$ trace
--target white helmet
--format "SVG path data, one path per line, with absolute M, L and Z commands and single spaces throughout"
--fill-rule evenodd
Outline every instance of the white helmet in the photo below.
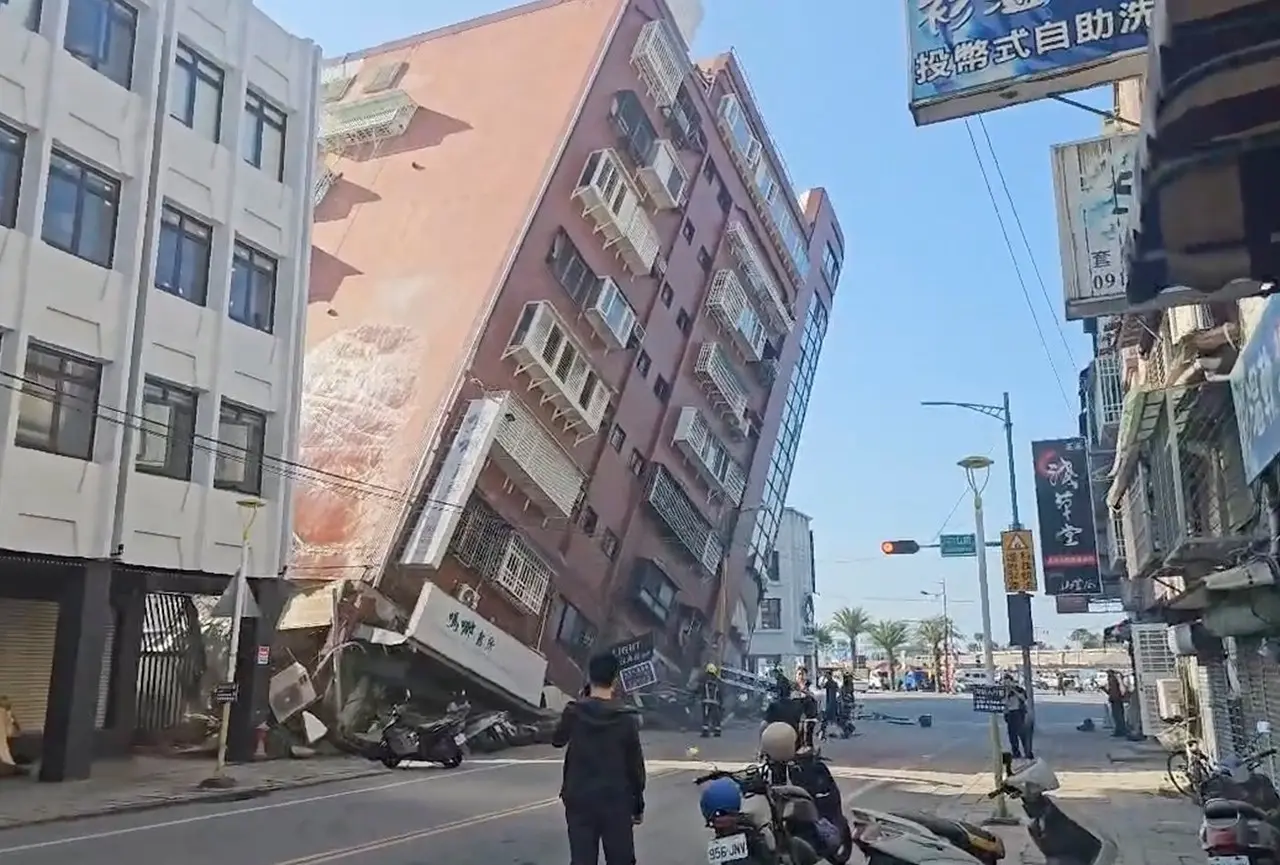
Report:
M 792 760 L 796 753 L 796 732 L 794 728 L 785 722 L 774 722 L 767 725 L 761 733 L 761 751 L 765 757 L 771 760 L 782 762 Z

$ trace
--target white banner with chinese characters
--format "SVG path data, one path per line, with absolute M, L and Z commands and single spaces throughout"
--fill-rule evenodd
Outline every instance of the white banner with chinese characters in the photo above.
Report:
M 1124 245 L 1134 207 L 1135 162 L 1140 137 L 1136 134 L 1123 134 L 1056 146 L 1051 150 L 1062 262 L 1066 317 L 1069 321 L 1122 313 L 1129 307 L 1125 292 L 1126 276 Z
M 533 706 L 539 706 L 545 681 L 547 662 L 543 656 L 499 628 L 431 582 L 426 582 L 407 625 L 406 634 L 411 640 L 493 684 Z

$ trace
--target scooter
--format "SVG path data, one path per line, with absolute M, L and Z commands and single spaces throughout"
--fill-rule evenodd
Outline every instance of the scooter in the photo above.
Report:
M 1206 780 L 1202 788 L 1206 794 L 1200 838 L 1209 865 L 1250 865 L 1254 863 L 1275 863 L 1280 856 L 1280 798 L 1270 778 L 1256 771 L 1262 762 L 1276 753 L 1276 749 L 1269 749 L 1232 764 L 1225 764 L 1217 776 Z
M 706 814 L 705 818 L 714 835 L 708 846 L 708 865 L 748 862 L 758 865 L 816 865 L 821 860 L 843 865 L 844 860 L 832 860 L 833 851 L 829 849 L 832 839 L 824 839 L 817 826 L 823 822 L 811 793 L 797 786 L 772 784 L 766 767 L 754 764 L 736 772 L 714 770 L 695 779 L 698 786 L 718 779 L 731 779 L 739 788 L 743 797 L 739 809 Z
M 462 747 L 466 740 L 462 731 L 468 708 L 459 707 L 437 720 L 419 723 L 407 720 L 404 715 L 404 708 L 408 701 L 407 696 L 405 701 L 391 709 L 389 718 L 382 730 L 381 740 L 376 751 L 376 758 L 388 768 L 395 768 L 404 760 L 437 763 L 447 768 L 455 768 L 463 762 L 464 754 Z
M 1063 865 L 1112 865 L 1118 857 L 1118 846 L 1104 833 L 1092 828 L 1084 821 L 1067 813 L 1047 794 L 1060 786 L 1057 776 L 1043 759 L 1038 759 L 1016 772 L 1012 770 L 1013 756 L 1007 752 L 1003 756 L 1006 777 L 1001 788 L 987 795 L 992 799 L 1003 793 L 1019 801 L 1029 821 L 1027 829 L 1032 841 L 1047 861 Z

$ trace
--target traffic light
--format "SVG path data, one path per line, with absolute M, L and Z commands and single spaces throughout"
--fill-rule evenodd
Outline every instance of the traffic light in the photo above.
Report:
M 897 540 L 895 541 L 885 541 L 881 543 L 881 550 L 884 555 L 901 555 L 918 553 L 920 549 L 919 543 L 913 540 Z

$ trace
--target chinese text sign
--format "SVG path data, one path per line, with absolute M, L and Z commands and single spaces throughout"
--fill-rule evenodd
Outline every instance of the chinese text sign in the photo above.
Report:
M 1049 595 L 1068 594 L 1088 595 L 1101 593 L 1102 589 L 1098 558 L 1093 506 L 1085 444 L 1081 437 L 1033 442 L 1032 447 L 1041 554 L 1044 572 L 1045 593 Z
M 1280 301 L 1274 296 L 1267 300 L 1262 313 L 1232 371 L 1231 384 L 1246 477 L 1251 484 L 1280 452 Z
M 1119 312 L 1127 308 L 1125 244 L 1134 211 L 1135 168 L 1140 137 L 1134 133 L 1054 146 L 1052 154 L 1067 320 L 1074 320 Z
M 930 123 L 972 115 L 1009 105 L 1085 88 L 1141 74 L 1155 0 L 906 0 L 911 78 L 911 107 L 917 123 Z

